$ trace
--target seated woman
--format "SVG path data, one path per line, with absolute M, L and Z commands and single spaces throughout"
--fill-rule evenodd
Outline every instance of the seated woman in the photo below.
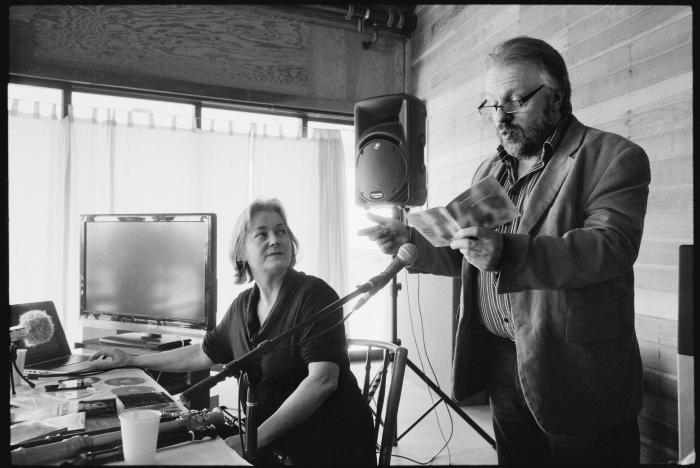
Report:
M 344 325 L 338 322 L 342 319 L 342 308 L 325 314 L 322 319 L 310 324 L 288 338 L 261 358 L 262 373 L 257 388 L 258 447 L 261 455 L 255 464 L 263 464 L 279 455 L 287 456 L 294 464 L 348 465 L 359 466 L 377 465 L 370 409 L 363 399 L 356 380 L 350 369 Z M 181 372 L 206 369 L 217 363 L 227 363 L 247 353 L 264 340 L 273 338 L 338 299 L 336 292 L 322 280 L 294 269 L 298 242 L 288 225 L 283 207 L 278 200 L 255 200 L 240 216 L 231 240 L 230 255 L 237 283 L 253 280 L 254 285 L 240 294 L 233 302 L 221 322 L 204 336 L 203 343 L 158 353 L 131 357 L 118 349 L 100 349 L 91 358 L 99 369 L 130 365 L 162 371 Z M 247 388 L 246 379 L 241 378 L 239 396 L 244 408 Z M 239 436 L 233 436 L 226 441 L 240 452 Z

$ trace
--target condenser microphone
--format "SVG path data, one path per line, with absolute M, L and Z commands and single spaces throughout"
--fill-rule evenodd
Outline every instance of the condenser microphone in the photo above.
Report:
M 19 319 L 19 324 L 10 328 L 10 343 L 17 344 L 23 341 L 26 347 L 32 347 L 47 342 L 52 338 L 54 331 L 54 325 L 52 319 L 45 311 L 39 310 L 29 310 L 21 315 Z
M 418 249 L 414 244 L 406 243 L 400 247 L 395 257 L 385 271 L 374 277 L 357 288 L 366 292 L 355 304 L 354 309 L 357 309 L 366 303 L 369 298 L 386 285 L 399 271 L 405 267 L 409 267 L 415 262 L 419 255 Z

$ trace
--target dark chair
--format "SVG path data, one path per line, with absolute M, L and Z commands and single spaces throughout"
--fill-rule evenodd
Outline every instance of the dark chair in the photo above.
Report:
M 374 417 L 374 431 L 379 450 L 378 467 L 390 466 L 392 448 L 396 445 L 397 416 L 406 363 L 407 349 L 385 341 L 366 339 L 354 339 L 350 338 L 347 343 L 351 346 L 364 348 L 365 354 L 365 367 L 364 378 L 361 383 L 363 396 L 370 406 Z M 381 442 L 379 438 L 381 426 Z

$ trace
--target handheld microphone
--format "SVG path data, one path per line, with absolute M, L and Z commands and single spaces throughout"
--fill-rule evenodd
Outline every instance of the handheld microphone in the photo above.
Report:
M 420 255 L 418 249 L 414 244 L 406 243 L 400 247 L 395 257 L 385 271 L 377 275 L 358 287 L 359 289 L 367 292 L 358 300 L 353 309 L 358 309 L 367 302 L 367 300 L 386 285 L 399 271 L 405 267 L 410 267 Z
M 29 310 L 21 315 L 19 319 L 19 324 L 9 329 L 10 333 L 10 343 L 17 344 L 23 340 L 25 347 L 32 347 L 47 342 L 52 338 L 54 331 L 54 325 L 52 319 L 45 311 L 39 310 Z

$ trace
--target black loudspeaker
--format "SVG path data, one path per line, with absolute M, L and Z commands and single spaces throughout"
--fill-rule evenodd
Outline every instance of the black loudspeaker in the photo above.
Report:
M 693 274 L 693 245 L 681 245 L 679 248 L 679 291 L 678 314 L 678 354 L 690 356 L 694 356 L 693 329 L 693 317 L 694 313 L 693 298 L 694 289 Z
M 357 102 L 354 107 L 355 135 L 356 205 L 382 205 L 419 206 L 424 204 L 427 197 L 426 182 L 426 169 L 424 159 L 426 108 L 424 102 L 415 97 L 405 94 L 394 94 L 374 97 Z

